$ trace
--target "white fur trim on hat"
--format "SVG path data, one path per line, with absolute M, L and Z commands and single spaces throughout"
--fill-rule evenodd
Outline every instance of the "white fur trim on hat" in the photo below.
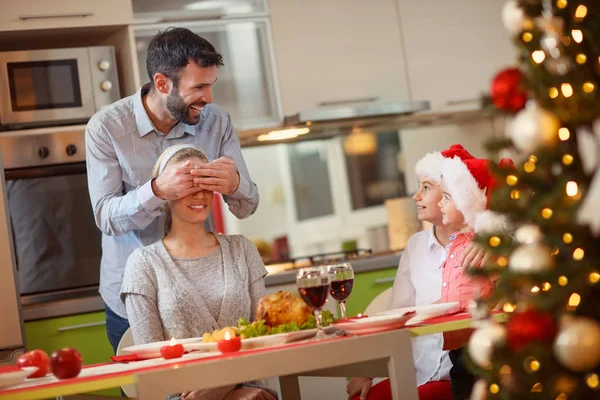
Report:
M 509 226 L 508 219 L 504 215 L 488 210 L 476 215 L 474 230 L 478 233 L 507 233 Z
M 431 179 L 434 183 L 439 184 L 441 181 L 441 165 L 444 159 L 445 159 L 440 152 L 433 152 L 427 154 L 418 161 L 415 166 L 415 172 L 418 178 L 422 178 L 426 177 Z
M 477 215 L 486 210 L 487 203 L 487 199 L 485 191 L 480 189 L 477 182 L 461 159 L 455 156 L 454 158 L 445 158 L 441 165 L 442 177 L 444 184 L 448 190 L 454 201 L 458 210 L 463 214 L 466 224 L 472 228 L 475 228 L 476 220 Z

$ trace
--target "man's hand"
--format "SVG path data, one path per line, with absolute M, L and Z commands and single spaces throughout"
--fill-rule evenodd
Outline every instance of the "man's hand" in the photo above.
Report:
M 351 379 L 347 386 L 348 400 L 354 398 L 355 396 L 360 395 L 360 400 L 366 400 L 369 392 L 372 386 L 372 378 L 364 377 L 356 377 Z
M 247 387 L 242 387 L 232 391 L 225 396 L 222 400 L 277 400 L 271 394 L 259 388 Z
M 157 178 L 152 181 L 152 190 L 156 196 L 164 200 L 172 200 L 181 198 L 201 190 L 199 187 L 194 185 L 193 177 L 190 173 L 191 167 L 191 163 L 189 159 L 182 165 L 178 165 L 176 164 L 167 166 L 161 174 Z
M 470 243 L 465 251 L 462 256 L 462 259 L 459 259 L 459 264 L 462 268 L 465 273 L 469 267 L 480 267 L 486 264 L 489 258 L 489 254 L 483 247 L 476 243 Z
M 194 177 L 193 181 L 200 189 L 214 191 L 226 195 L 231 195 L 237 190 L 240 183 L 240 177 L 234 161 L 224 157 L 220 157 L 211 163 L 207 163 L 196 165 L 190 172 Z

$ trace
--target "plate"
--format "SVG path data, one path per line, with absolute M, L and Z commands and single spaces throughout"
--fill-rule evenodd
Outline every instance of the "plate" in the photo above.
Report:
M 0 372 L 0 388 L 15 385 L 21 383 L 25 381 L 26 377 L 30 375 L 38 369 L 37 367 L 25 367 L 21 368 L 15 367 L 13 368 L 3 368 Z
M 448 314 L 451 314 L 459 311 L 459 302 L 449 302 L 447 303 L 441 303 L 419 306 L 408 307 L 389 310 L 377 313 L 378 316 L 391 315 L 402 315 L 408 312 L 415 312 L 416 315 L 411 318 L 405 325 L 414 325 L 428 319 Z
M 148 359 L 161 357 L 160 350 L 161 347 L 166 346 L 170 344 L 170 340 L 165 340 L 167 341 L 156 342 L 139 345 L 131 346 L 126 347 L 122 349 L 123 352 L 135 354 L 139 357 Z M 195 343 L 202 341 L 202 338 L 187 338 L 185 339 L 177 339 L 175 343 L 182 344 L 185 350 L 188 351 L 194 350 L 190 346 Z
M 357 319 L 346 322 L 335 324 L 335 327 L 343 329 L 346 333 L 353 334 L 363 334 L 381 332 L 397 329 L 404 327 L 406 323 L 415 314 L 411 311 L 407 311 L 403 314 L 399 314 L 399 313 L 387 315 L 381 315 Z
M 290 332 L 256 337 L 252 338 L 242 339 L 242 350 L 246 350 L 258 348 L 274 347 L 293 342 L 311 338 L 315 336 L 317 332 L 316 328 L 309 329 Z M 217 351 L 217 346 L 216 342 L 199 342 L 189 344 L 189 349 L 204 351 Z M 337 328 L 331 325 L 323 329 L 327 333 L 332 333 Z

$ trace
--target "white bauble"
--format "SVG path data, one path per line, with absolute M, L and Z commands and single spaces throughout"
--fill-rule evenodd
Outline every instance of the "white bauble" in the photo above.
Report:
M 470 400 L 486 400 L 487 398 L 488 383 L 483 379 L 478 379 L 473 386 L 471 393 Z
M 470 338 L 468 345 L 468 353 L 472 360 L 481 367 L 488 367 L 491 363 L 491 358 L 494 348 L 505 343 L 507 335 L 505 327 L 495 323 L 491 323 L 476 330 Z
M 515 272 L 524 273 L 533 273 L 546 271 L 550 269 L 554 266 L 555 261 L 551 254 L 552 250 L 547 246 L 539 242 L 537 243 L 527 244 L 519 246 L 511 255 L 509 261 L 509 268 Z
M 554 354 L 561 364 L 572 371 L 579 372 L 589 371 L 600 365 L 600 324 L 596 321 L 590 318 L 584 317 L 568 317 L 563 320 L 559 331 L 554 343 Z
M 504 5 L 502 9 L 501 16 L 502 21 L 507 31 L 513 36 L 517 35 L 521 32 L 526 17 L 524 12 L 517 4 L 515 0 L 508 0 Z
M 533 100 L 527 102 L 526 107 L 517 114 L 513 122 L 509 127 L 510 131 L 508 133 L 514 144 L 520 150 L 526 152 L 531 152 L 539 147 L 548 146 L 556 142 L 558 138 L 558 130 L 560 127 L 560 122 L 555 115 L 539 107 Z
M 536 225 L 532 224 L 525 224 L 518 228 L 515 232 L 515 237 L 518 242 L 522 244 L 531 244 L 541 241 L 542 235 L 540 228 Z

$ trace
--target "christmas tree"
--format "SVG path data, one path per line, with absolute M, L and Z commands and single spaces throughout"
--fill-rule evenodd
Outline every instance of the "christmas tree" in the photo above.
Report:
M 479 234 L 476 240 L 493 254 L 489 263 L 470 272 L 497 277 L 496 291 L 492 297 L 479 301 L 472 312 L 479 319 L 468 345 L 469 364 L 472 371 L 480 377 L 473 390 L 472 399 L 600 399 L 600 173 L 596 173 L 600 162 L 600 0 L 520 0 L 507 2 L 503 10 L 502 19 L 516 46 L 518 66 L 501 71 L 492 82 L 490 98 L 496 108 L 514 114 L 507 128 L 507 138 L 489 145 L 491 149 L 510 156 L 515 162 L 515 170 L 498 169 L 494 171 L 502 183 L 491 193 L 490 208 L 509 220 L 509 231 Z M 493 322 L 488 313 L 495 305 L 507 315 L 506 323 Z

